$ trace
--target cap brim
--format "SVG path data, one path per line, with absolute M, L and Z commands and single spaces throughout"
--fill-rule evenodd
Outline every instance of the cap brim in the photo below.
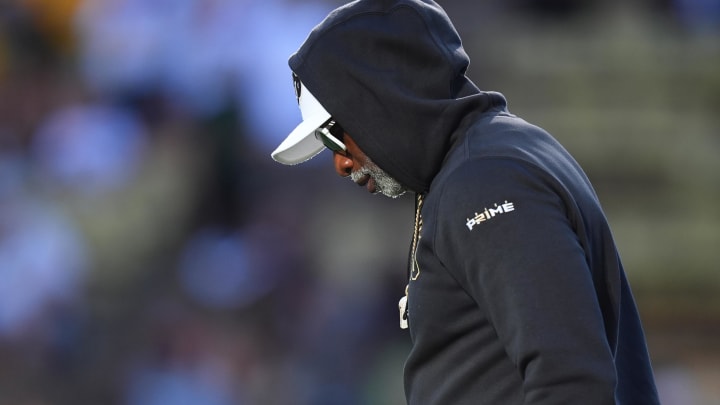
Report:
M 314 136 L 315 130 L 325 123 L 331 117 L 329 113 L 317 115 L 305 120 L 298 125 L 276 149 L 272 152 L 271 157 L 278 162 L 287 165 L 295 165 L 307 161 L 322 151 L 325 147 L 322 142 Z
M 332 117 L 305 86 L 301 82 L 298 101 L 303 120 L 271 154 L 272 158 L 280 163 L 288 165 L 294 165 L 307 161 L 316 155 L 324 149 L 322 142 L 315 137 L 315 130 Z

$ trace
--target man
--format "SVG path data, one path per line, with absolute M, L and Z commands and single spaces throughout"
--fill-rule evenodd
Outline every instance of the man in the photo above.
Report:
M 326 147 L 332 150 L 336 172 L 373 192 L 395 197 L 409 190 L 417 195 L 415 228 L 411 248 L 406 297 L 401 300 L 401 325 L 408 326 L 413 345 L 405 366 L 405 389 L 408 403 L 424 405 L 495 404 L 657 404 L 658 399 L 640 320 L 609 228 L 594 190 L 576 161 L 546 132 L 509 113 L 502 94 L 479 90 L 465 75 L 469 62 L 458 35 L 444 11 L 432 0 L 361 0 L 336 9 L 314 30 L 290 61 L 303 121 L 271 155 L 283 164 L 296 164 L 311 158 Z

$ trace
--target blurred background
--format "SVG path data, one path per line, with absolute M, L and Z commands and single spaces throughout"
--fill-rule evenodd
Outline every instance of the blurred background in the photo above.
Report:
M 7 0 L 0 2 L 0 405 L 111 404 L 142 405 L 192 404 L 395 405 L 404 403 L 401 376 L 410 337 L 398 328 L 396 304 L 404 290 L 405 266 L 413 217 L 411 197 L 393 200 L 372 196 L 333 174 L 329 152 L 299 167 L 281 167 L 268 156 L 300 119 L 286 61 L 310 31 L 340 1 L 236 0 Z M 644 321 L 661 395 L 666 405 L 720 404 L 720 105 L 720 0 L 440 0 L 462 35 L 472 62 L 469 75 L 482 89 L 503 91 L 513 112 L 549 130 L 575 155 L 595 185 L 614 231 Z

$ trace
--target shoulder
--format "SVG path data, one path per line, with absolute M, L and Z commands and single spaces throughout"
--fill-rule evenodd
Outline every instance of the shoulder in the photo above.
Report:
M 466 159 L 447 171 L 440 174 L 434 183 L 431 192 L 436 193 L 440 202 L 463 201 L 470 197 L 474 199 L 486 200 L 505 195 L 509 197 L 551 191 L 557 188 L 557 184 L 552 175 L 534 163 L 519 157 L 507 156 L 486 156 Z
M 574 211 L 572 200 L 563 186 L 544 170 L 528 161 L 511 157 L 485 157 L 473 159 L 468 159 L 445 175 L 442 181 L 436 182 L 427 197 L 428 215 L 437 226 L 436 230 L 445 235 L 444 239 L 452 235 L 463 238 L 475 238 L 490 235 L 527 232 L 530 224 L 540 225 L 541 221 L 551 219 L 565 221 L 570 211 Z

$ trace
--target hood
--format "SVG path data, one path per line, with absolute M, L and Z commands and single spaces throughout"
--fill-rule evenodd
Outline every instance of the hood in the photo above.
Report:
M 336 9 L 312 31 L 298 51 L 290 57 L 289 67 L 358 145 L 378 166 L 414 192 L 425 192 L 439 170 L 461 121 L 471 113 L 505 105 L 505 98 L 498 93 L 480 91 L 465 75 L 470 62 L 457 32 L 443 9 L 433 1 L 407 0 L 384 1 L 380 0 L 359 0 Z

